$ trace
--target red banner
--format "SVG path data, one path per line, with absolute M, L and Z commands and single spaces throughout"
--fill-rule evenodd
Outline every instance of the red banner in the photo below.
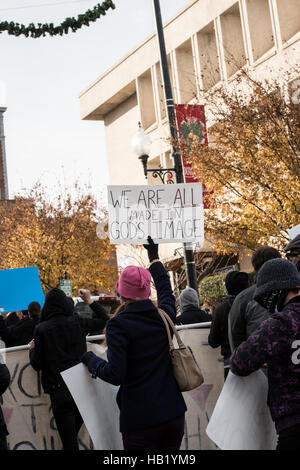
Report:
M 184 179 L 186 183 L 194 183 L 199 181 L 193 173 L 192 164 L 188 162 L 189 143 L 189 139 L 194 136 L 198 138 L 201 144 L 208 144 L 206 124 L 204 105 L 184 105 L 178 104 L 180 105 L 175 105 L 177 124 L 178 129 L 180 146 L 181 150 Z M 204 199 L 207 192 L 204 182 L 203 184 L 203 192 L 204 208 L 209 208 L 209 203 Z

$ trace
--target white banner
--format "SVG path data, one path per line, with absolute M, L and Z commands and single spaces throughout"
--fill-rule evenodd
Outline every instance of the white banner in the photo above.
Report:
M 221 450 L 273 450 L 276 448 L 277 436 L 274 423 L 271 418 L 270 412 L 267 405 L 268 383 L 266 376 L 261 370 L 259 370 L 246 377 L 235 376 L 230 370 L 221 393 L 219 397 L 206 430 L 207 435 L 212 439 Z
M 11 383 L 8 389 L 4 394 L 2 407 L 9 432 L 8 441 L 11 450 L 57 450 L 62 448 L 54 420 L 48 395 L 43 393 L 39 377 L 29 364 L 28 350 L 14 351 L 7 351 L 6 359 L 11 376 Z M 200 329 L 186 329 L 179 332 L 186 344 L 191 346 L 204 376 L 204 383 L 195 390 L 184 393 L 184 398 L 188 409 L 185 416 L 185 433 L 182 443 L 181 450 L 212 450 L 217 447 L 208 437 L 205 430 L 223 385 L 223 363 L 218 360 L 220 356 L 219 349 L 212 349 L 207 342 L 209 328 Z M 70 378 L 73 385 L 68 384 L 85 422 L 79 433 L 79 448 L 83 450 L 93 448 L 92 440 L 98 448 L 113 450 L 120 449 L 119 412 L 116 402 L 116 393 L 118 388 L 99 379 L 92 379 L 86 367 L 80 364 L 73 369 L 78 372 L 75 377 L 71 372 Z M 88 344 L 88 350 L 93 350 L 96 355 L 103 355 L 103 348 L 95 344 Z M 84 387 L 84 398 L 82 398 L 82 387 Z M 75 390 L 80 385 L 81 389 Z
M 109 234 L 111 244 L 140 244 L 147 243 L 147 237 L 149 234 L 156 243 L 185 242 L 204 242 L 204 225 L 203 192 L 201 183 L 190 183 L 188 184 L 173 184 L 138 186 L 108 186 Z
M 58 450 L 62 449 L 62 444 L 56 426 L 51 407 L 50 398 L 48 394 L 44 394 L 41 386 L 40 375 L 31 366 L 29 362 L 29 355 L 28 350 L 12 351 L 7 350 L 6 359 L 6 364 L 10 372 L 11 378 L 11 382 L 8 388 L 2 397 L 3 401 L 2 408 L 9 434 L 7 438 L 10 450 Z M 84 424 L 83 424 L 80 430 L 78 438 L 79 446 L 79 450 L 88 450 L 93 449 L 92 442 Z

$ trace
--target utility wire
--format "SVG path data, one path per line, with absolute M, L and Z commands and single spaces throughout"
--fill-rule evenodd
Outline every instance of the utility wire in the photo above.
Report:
M 64 1 L 53 3 L 39 4 L 22 6 L 16 7 L 0 8 L 0 11 L 2 11 L 17 10 L 22 9 L 37 8 L 50 6 L 54 6 L 68 4 L 72 4 L 84 2 L 88 1 L 90 0 L 70 0 L 68 1 Z

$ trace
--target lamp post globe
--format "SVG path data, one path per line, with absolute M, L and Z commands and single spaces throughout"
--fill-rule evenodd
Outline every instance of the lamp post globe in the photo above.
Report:
M 139 127 L 136 133 L 133 138 L 131 143 L 133 151 L 137 154 L 138 158 L 141 160 L 143 165 L 145 177 L 147 178 L 147 162 L 148 160 L 151 147 L 151 141 L 150 137 L 146 134 L 140 123 L 139 122 Z

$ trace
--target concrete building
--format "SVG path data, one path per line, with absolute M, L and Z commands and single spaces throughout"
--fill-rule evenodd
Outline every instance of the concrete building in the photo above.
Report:
M 173 18 L 164 25 L 164 30 L 174 99 L 175 103 L 190 103 L 199 102 L 205 91 L 225 81 L 234 81 L 234 77 L 239 68 L 247 65 L 254 69 L 259 78 L 269 75 L 269 70 L 286 69 L 299 61 L 300 43 L 300 0 L 193 0 Z M 169 132 L 165 108 L 157 38 L 154 33 L 80 93 L 81 119 L 104 121 L 106 136 L 106 145 L 110 179 L 109 184 L 145 184 L 142 166 L 131 148 L 131 141 L 140 121 L 153 142 L 148 166 L 156 169 L 160 163 L 164 167 L 173 166 L 168 140 Z M 174 245 L 162 245 L 163 258 L 170 260 L 176 258 L 172 269 L 176 270 L 182 263 L 182 251 Z M 241 269 L 251 269 L 249 257 L 245 257 L 243 250 L 239 255 Z M 130 256 L 130 247 L 119 247 L 118 252 L 118 260 L 126 255 Z M 206 242 L 198 251 L 206 252 L 208 260 L 213 253 Z M 157 183 L 149 175 L 148 184 Z
M 3 115 L 6 110 L 6 107 L 0 107 L 0 201 L 7 200 L 9 199 L 8 192 L 7 169 L 6 164 L 5 141 Z

